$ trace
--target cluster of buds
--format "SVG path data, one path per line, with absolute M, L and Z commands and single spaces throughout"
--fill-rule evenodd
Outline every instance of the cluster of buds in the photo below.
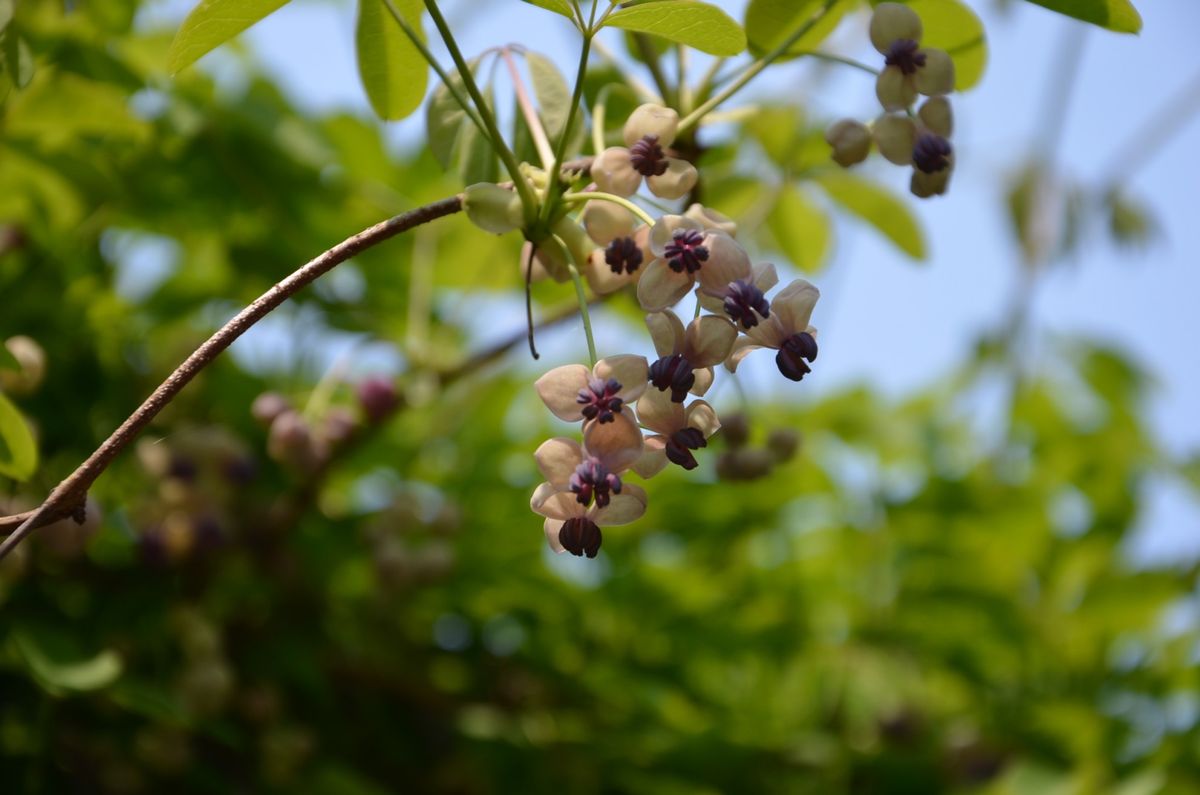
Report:
M 745 414 L 732 414 L 723 419 L 721 438 L 727 447 L 717 457 L 716 470 L 718 477 L 726 481 L 750 481 L 768 476 L 776 466 L 784 464 L 794 458 L 801 444 L 801 435 L 795 428 L 779 427 L 771 429 L 763 445 L 750 444 L 750 423 Z
M 946 96 L 953 91 L 955 79 L 953 62 L 947 53 L 939 49 L 920 46 L 924 28 L 918 15 L 904 4 L 885 2 L 876 7 L 870 22 L 869 33 L 873 45 L 884 57 L 884 66 L 877 78 L 876 93 L 884 112 L 869 126 L 853 119 L 844 119 L 834 123 L 825 133 L 832 150 L 832 160 L 846 168 L 866 160 L 874 144 L 885 159 L 895 164 L 912 167 L 911 192 L 922 199 L 945 193 L 954 164 L 953 150 L 949 141 L 952 131 L 952 111 Z M 921 95 L 927 98 L 915 112 L 911 109 Z

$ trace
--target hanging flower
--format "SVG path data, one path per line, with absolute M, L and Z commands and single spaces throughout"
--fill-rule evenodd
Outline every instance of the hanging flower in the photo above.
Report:
M 885 66 L 876 80 L 876 94 L 886 111 L 904 110 L 914 102 L 918 94 L 938 96 L 950 93 L 954 87 L 954 65 L 949 55 L 940 49 L 920 47 L 923 29 L 919 16 L 908 7 L 898 3 L 879 3 L 872 16 L 869 32 L 872 43 L 879 52 L 885 56 Z
M 597 248 L 588 259 L 584 266 L 584 275 L 592 289 L 598 295 L 607 295 L 637 282 L 645 271 L 645 264 L 651 260 L 652 254 L 649 248 L 649 227 L 641 226 L 630 235 L 612 238 L 603 248 Z
M 809 324 L 819 293 L 815 286 L 804 280 L 796 280 L 779 292 L 771 303 L 771 315 L 763 322 L 748 331 L 734 343 L 732 351 L 725 364 L 732 373 L 749 352 L 762 348 L 777 349 L 776 363 L 781 373 L 790 380 L 799 381 L 812 370 L 808 364 L 817 358 L 816 329 Z
M 749 258 L 744 249 L 729 235 L 714 229 L 708 229 L 699 221 L 680 215 L 662 216 L 650 230 L 650 249 L 655 258 L 647 267 L 638 284 L 638 298 L 642 308 L 648 311 L 659 311 L 675 304 L 698 283 L 711 290 L 722 290 L 735 280 L 749 278 L 752 272 Z
M 679 119 L 677 111 L 654 104 L 643 104 L 631 114 L 624 127 L 625 147 L 610 147 L 597 154 L 592 163 L 590 171 L 593 180 L 601 191 L 627 197 L 636 193 L 644 178 L 653 195 L 666 199 L 676 199 L 685 196 L 695 185 L 699 175 L 694 166 L 684 160 L 668 156 L 665 152 L 675 140 Z
M 670 461 L 689 471 L 698 465 L 692 451 L 706 447 L 708 438 L 720 428 L 720 421 L 713 407 L 704 400 L 695 400 L 685 408 L 682 404 L 673 401 L 663 392 L 649 390 L 637 402 L 637 415 L 643 426 L 656 432 L 645 440 L 644 452 L 634 465 L 634 471 L 644 478 L 649 478 L 660 472 Z
M 646 322 L 659 357 L 649 368 L 650 385 L 661 391 L 670 391 L 670 400 L 682 403 L 689 391 L 698 396 L 704 395 L 713 382 L 714 376 L 713 366 L 724 360 L 730 353 L 737 337 L 737 329 L 726 319 L 713 315 L 705 315 L 691 321 L 686 329 L 676 314 L 669 310 L 647 314 Z
M 625 405 L 636 400 L 646 388 L 648 379 L 648 364 L 645 357 L 627 354 L 607 357 L 598 361 L 592 369 L 580 364 L 559 366 L 542 375 L 535 383 L 535 388 L 545 404 L 556 417 L 569 422 L 594 421 L 604 424 L 614 421 Z

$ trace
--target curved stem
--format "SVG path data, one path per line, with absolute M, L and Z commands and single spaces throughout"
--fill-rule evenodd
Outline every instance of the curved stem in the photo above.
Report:
M 81 517 L 87 490 L 108 467 L 116 456 L 206 367 L 245 332 L 303 288 L 339 264 L 370 248 L 413 228 L 462 210 L 462 196 L 454 196 L 407 212 L 377 224 L 345 240 L 318 256 L 278 283 L 226 323 L 196 350 L 69 476 L 57 485 L 37 510 L 0 519 L 0 532 L 15 526 L 15 530 L 0 545 L 0 560 L 36 528 L 68 516 Z
M 833 54 L 817 51 L 796 51 L 792 53 L 799 57 L 808 57 L 849 66 L 877 77 L 881 73 L 876 69 L 854 59 Z
M 822 20 L 837 0 L 825 0 L 820 9 L 777 47 L 752 64 L 727 87 L 701 105 L 680 121 L 677 133 L 681 134 L 695 125 L 709 112 L 735 94 L 774 61 L 788 51 L 793 44 L 806 34 Z
M 575 288 L 580 313 L 586 337 L 589 352 L 590 364 L 594 367 L 598 359 L 588 307 L 588 302 L 581 278 L 572 253 L 561 238 L 555 235 L 554 239 L 562 248 L 566 255 L 568 262 L 568 269 Z
M 539 117 L 512 55 L 510 48 L 506 47 L 500 49 L 500 54 L 506 65 L 516 94 L 518 104 L 529 128 L 543 168 L 550 168 L 553 158 L 551 146 L 543 125 Z
M 584 34 L 581 52 L 574 87 L 566 121 L 555 147 L 553 164 L 548 172 L 551 178 L 546 200 L 541 209 L 541 221 L 548 221 L 557 198 L 562 194 L 563 188 L 559 173 L 564 159 L 566 146 L 583 96 L 584 81 L 593 33 L 590 30 Z
M 648 226 L 653 226 L 655 221 L 646 211 L 632 201 L 613 194 L 597 191 L 584 192 L 571 192 L 564 194 L 563 199 L 570 203 L 583 203 L 594 200 L 609 202 L 623 207 L 638 217 Z

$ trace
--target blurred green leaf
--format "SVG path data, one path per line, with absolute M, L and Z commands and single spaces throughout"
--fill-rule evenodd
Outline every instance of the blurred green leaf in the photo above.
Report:
M 650 4 L 624 8 L 609 16 L 605 25 L 659 36 L 713 55 L 730 56 L 737 55 L 746 48 L 746 39 L 740 25 L 718 7 L 696 0 L 663 0 Z
M 34 474 L 38 465 L 37 446 L 28 424 L 22 415 L 3 393 L 0 393 L 0 474 L 19 481 L 25 481 Z
M 114 651 L 106 650 L 86 659 L 69 661 L 53 658 L 35 639 L 34 635 L 27 631 L 17 631 L 12 636 L 12 640 L 34 677 L 52 694 L 61 694 L 65 691 L 87 692 L 104 688 L 116 681 L 120 676 L 122 669 L 121 659 Z
M 926 257 L 925 241 L 920 225 L 907 203 L 880 185 L 844 171 L 827 171 L 813 178 L 835 202 L 874 227 L 904 252 L 915 259 L 921 260 Z
M 170 73 L 175 74 L 193 63 L 206 54 L 285 5 L 290 0 L 201 0 L 184 21 L 167 54 L 167 68 Z
M 13 17 L 15 8 L 15 0 L 0 0 L 0 33 L 4 32 L 10 23 Z
M 492 182 L 497 181 L 499 173 L 498 157 L 483 134 L 468 117 L 445 85 L 439 84 L 433 94 L 427 109 L 426 118 L 427 144 L 437 159 L 447 171 L 455 171 L 466 185 L 484 181 Z M 456 71 L 450 73 L 451 80 L 461 96 L 465 90 L 461 79 Z M 478 71 L 481 59 L 474 59 L 468 63 L 473 73 Z M 484 96 L 490 100 L 490 91 Z
M 772 50 L 813 17 L 823 4 L 825 0 L 751 0 L 745 13 L 745 31 L 750 51 L 756 55 L 762 55 Z M 830 8 L 810 30 L 798 39 L 780 60 L 790 57 L 790 53 L 813 50 L 834 31 L 848 12 L 853 10 L 854 3 L 841 0 Z
M 796 267 L 807 273 L 813 273 L 821 268 L 829 252 L 831 240 L 831 227 L 830 220 L 824 210 L 793 186 L 789 185 L 781 189 L 779 196 L 767 217 L 767 224 L 778 248 Z
M 9 77 L 15 87 L 21 89 L 27 87 L 33 78 L 35 67 L 32 53 L 27 42 L 13 30 L 3 34 L 3 47 L 4 71 Z
M 569 113 L 572 96 L 571 88 L 554 63 L 545 56 L 527 49 L 524 53 L 539 111 L 547 134 L 553 144 L 557 143 L 558 138 L 564 131 Z M 565 151 L 569 153 L 578 151 L 583 139 L 582 114 L 576 113 L 573 127 Z
M 1142 18 L 1130 0 L 1027 0 L 1027 1 L 1068 16 L 1120 33 L 1140 33 L 1142 26 Z
M 419 107 L 426 91 L 429 68 L 424 58 L 395 20 L 383 0 L 360 0 L 356 31 L 356 46 L 359 74 L 372 107 L 382 120 L 398 120 L 407 116 Z M 421 0 L 392 0 L 397 10 L 424 41 L 424 35 L 421 22 L 423 6 Z

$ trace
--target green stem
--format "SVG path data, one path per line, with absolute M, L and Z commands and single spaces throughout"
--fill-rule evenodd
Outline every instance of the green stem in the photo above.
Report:
M 647 34 L 635 33 L 633 36 L 642 60 L 649 71 L 657 89 L 668 105 L 677 104 L 669 83 L 662 70 L 660 62 L 653 49 L 653 45 Z
M 702 77 L 694 92 L 693 101 L 703 102 L 709 98 L 718 73 L 728 58 L 723 57 L 714 59 Z
M 648 226 L 653 226 L 655 221 L 646 211 L 630 200 L 613 194 L 598 191 L 584 192 L 568 192 L 561 197 L 568 203 L 584 203 L 595 200 L 609 202 L 623 207 L 638 217 Z
M 568 261 L 568 270 L 575 288 L 579 309 L 586 337 L 591 365 L 594 367 L 598 359 L 590 318 L 587 298 L 581 278 L 572 253 L 561 238 L 555 235 L 554 239 L 564 252 Z
M 859 61 L 853 59 L 819 51 L 796 51 L 793 54 L 799 57 L 808 57 L 849 66 L 877 77 L 879 75 L 879 71 Z
M 679 124 L 678 133 L 681 134 L 697 124 L 705 115 L 735 94 L 774 61 L 788 51 L 793 44 L 810 31 L 820 22 L 838 0 L 825 0 L 820 9 L 806 22 L 774 49 L 752 64 L 736 79 L 728 86 L 685 117 Z
M 447 48 L 458 69 L 465 88 L 475 103 L 478 112 L 489 134 L 492 147 L 504 164 L 521 199 L 527 219 L 531 219 L 538 206 L 537 198 L 520 172 L 519 165 L 514 154 L 508 146 L 498 128 L 497 123 L 485 99 L 476 84 L 469 65 L 460 51 L 449 27 L 437 6 L 436 0 L 424 0 L 425 5 Z
M 559 172 L 564 159 L 566 147 L 577 112 L 583 96 L 584 82 L 592 39 L 594 32 L 590 29 L 584 33 L 579 63 L 574 87 L 566 121 L 555 147 L 553 165 L 548 171 L 551 181 L 548 188 L 547 199 L 541 209 L 540 220 L 547 223 L 557 199 L 563 192 L 563 187 Z M 596 9 L 593 5 L 593 16 Z

